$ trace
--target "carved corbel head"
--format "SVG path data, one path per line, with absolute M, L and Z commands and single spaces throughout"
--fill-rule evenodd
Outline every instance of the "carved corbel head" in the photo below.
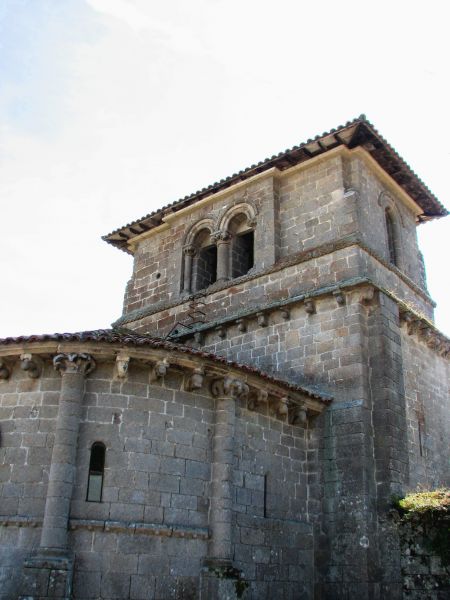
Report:
M 289 411 L 289 423 L 293 425 L 302 425 L 307 423 L 307 410 L 304 404 L 292 404 Z
M 11 373 L 10 370 L 3 359 L 0 359 L 0 380 L 7 380 L 10 376 Z
M 35 379 L 41 376 L 43 366 L 43 362 L 41 358 L 35 355 L 29 353 L 25 353 L 20 356 L 21 363 L 20 365 L 21 369 L 25 371 L 30 378 Z
M 316 309 L 314 300 L 311 298 L 306 297 L 304 300 L 304 304 L 306 313 L 311 315 L 316 313 Z
M 281 308 L 280 311 L 281 315 L 284 320 L 289 320 L 290 318 L 290 311 L 286 308 Z
M 259 326 L 263 327 L 267 326 L 268 322 L 268 317 L 266 313 L 262 312 L 258 312 L 256 315 L 258 324 Z
M 237 327 L 240 332 L 246 332 L 247 330 L 247 323 L 245 319 L 243 318 L 241 318 L 236 320 Z
M 334 296 L 338 305 L 344 305 L 345 303 L 345 296 L 341 289 L 339 289 L 333 292 L 333 296 Z
M 196 344 L 201 345 L 203 344 L 204 338 L 204 333 L 199 331 L 198 331 L 194 333 L 194 340 Z
M 287 397 L 283 397 L 278 399 L 274 407 L 276 413 L 280 418 L 284 419 L 288 416 L 289 408 L 289 398 Z
M 189 378 L 186 385 L 186 389 L 189 391 L 197 390 L 203 387 L 204 380 L 205 374 L 203 367 L 199 367 L 194 370 L 192 374 Z
M 119 379 L 124 379 L 127 377 L 129 366 L 130 360 L 130 356 L 122 353 L 117 355 L 116 360 L 116 374 Z
M 223 326 L 217 326 L 216 329 L 217 334 L 220 339 L 224 339 L 226 336 L 226 328 Z
M 263 389 L 254 389 L 249 395 L 248 406 L 249 410 L 255 410 L 263 403 L 267 403 L 268 399 L 268 392 Z
M 249 393 L 249 386 L 243 381 L 229 377 L 214 379 L 211 383 L 210 392 L 215 397 L 231 397 L 235 399 L 246 400 Z
M 150 378 L 151 382 L 156 381 L 156 380 L 164 377 L 167 373 L 167 371 L 170 365 L 166 358 L 164 360 L 156 362 L 150 375 Z
M 375 288 L 372 286 L 366 286 L 360 290 L 360 293 L 359 300 L 362 304 L 367 306 L 371 304 L 375 297 Z

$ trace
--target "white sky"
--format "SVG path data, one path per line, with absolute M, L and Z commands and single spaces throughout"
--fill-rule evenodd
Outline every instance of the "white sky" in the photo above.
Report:
M 220 0 L 0 0 L 0 193 L 1 223 L 0 336 L 104 328 L 121 315 L 123 292 L 132 267 L 132 258 L 103 242 L 100 236 L 236 171 L 364 113 L 448 208 L 450 204 L 449 48 L 447 2 L 320 0 L 312 1 Z M 450 335 L 450 295 L 447 279 L 449 218 L 419 227 L 420 242 L 426 260 L 430 293 L 438 303 L 437 326 Z

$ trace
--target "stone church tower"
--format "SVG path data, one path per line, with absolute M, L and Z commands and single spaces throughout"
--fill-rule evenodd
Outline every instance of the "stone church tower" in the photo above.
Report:
M 123 313 L 111 330 L 0 339 L 1 458 L 0 509 L 0 599 L 88 598 L 141 600 L 238 598 L 259 599 L 360 599 L 403 598 L 397 533 L 387 514 L 393 497 L 420 486 L 450 485 L 448 450 L 450 408 L 447 383 L 450 342 L 433 326 L 433 302 L 428 293 L 415 229 L 419 223 L 448 214 L 432 193 L 363 116 L 345 125 L 270 158 L 146 216 L 104 237 L 106 241 L 134 256 L 133 275 L 127 286 Z

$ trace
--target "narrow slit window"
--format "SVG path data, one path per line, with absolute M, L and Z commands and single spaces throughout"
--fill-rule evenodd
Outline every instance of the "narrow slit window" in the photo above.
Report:
M 397 265 L 397 257 L 395 239 L 395 227 L 392 215 L 390 210 L 386 208 L 385 213 L 385 217 L 387 237 L 389 255 L 389 259 L 392 265 Z
M 101 442 L 95 442 L 91 448 L 87 493 L 86 500 L 90 502 L 101 502 L 104 476 L 105 453 L 106 449 L 104 444 Z

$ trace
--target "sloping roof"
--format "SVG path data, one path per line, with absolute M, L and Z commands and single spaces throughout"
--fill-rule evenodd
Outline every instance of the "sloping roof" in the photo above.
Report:
M 251 177 L 275 167 L 282 171 L 343 145 L 350 149 L 361 145 L 385 171 L 423 210 L 423 218 L 428 219 L 448 215 L 447 211 L 435 196 L 410 167 L 379 133 L 363 114 L 355 119 L 292 148 L 257 163 L 230 176 L 148 214 L 106 235 L 102 239 L 128 253 L 127 241 L 161 224 L 164 216 L 170 214 Z
M 0 346 L 21 345 L 43 342 L 56 342 L 60 343 L 67 342 L 100 342 L 120 345 L 124 346 L 145 347 L 183 353 L 201 358 L 240 370 L 244 373 L 257 376 L 269 382 L 286 389 L 305 394 L 326 404 L 330 403 L 332 399 L 330 395 L 283 380 L 277 378 L 254 367 L 228 360 L 220 356 L 192 348 L 178 343 L 170 342 L 164 339 L 127 331 L 125 332 L 112 329 L 101 329 L 97 330 L 72 333 L 59 333 L 0 338 Z

